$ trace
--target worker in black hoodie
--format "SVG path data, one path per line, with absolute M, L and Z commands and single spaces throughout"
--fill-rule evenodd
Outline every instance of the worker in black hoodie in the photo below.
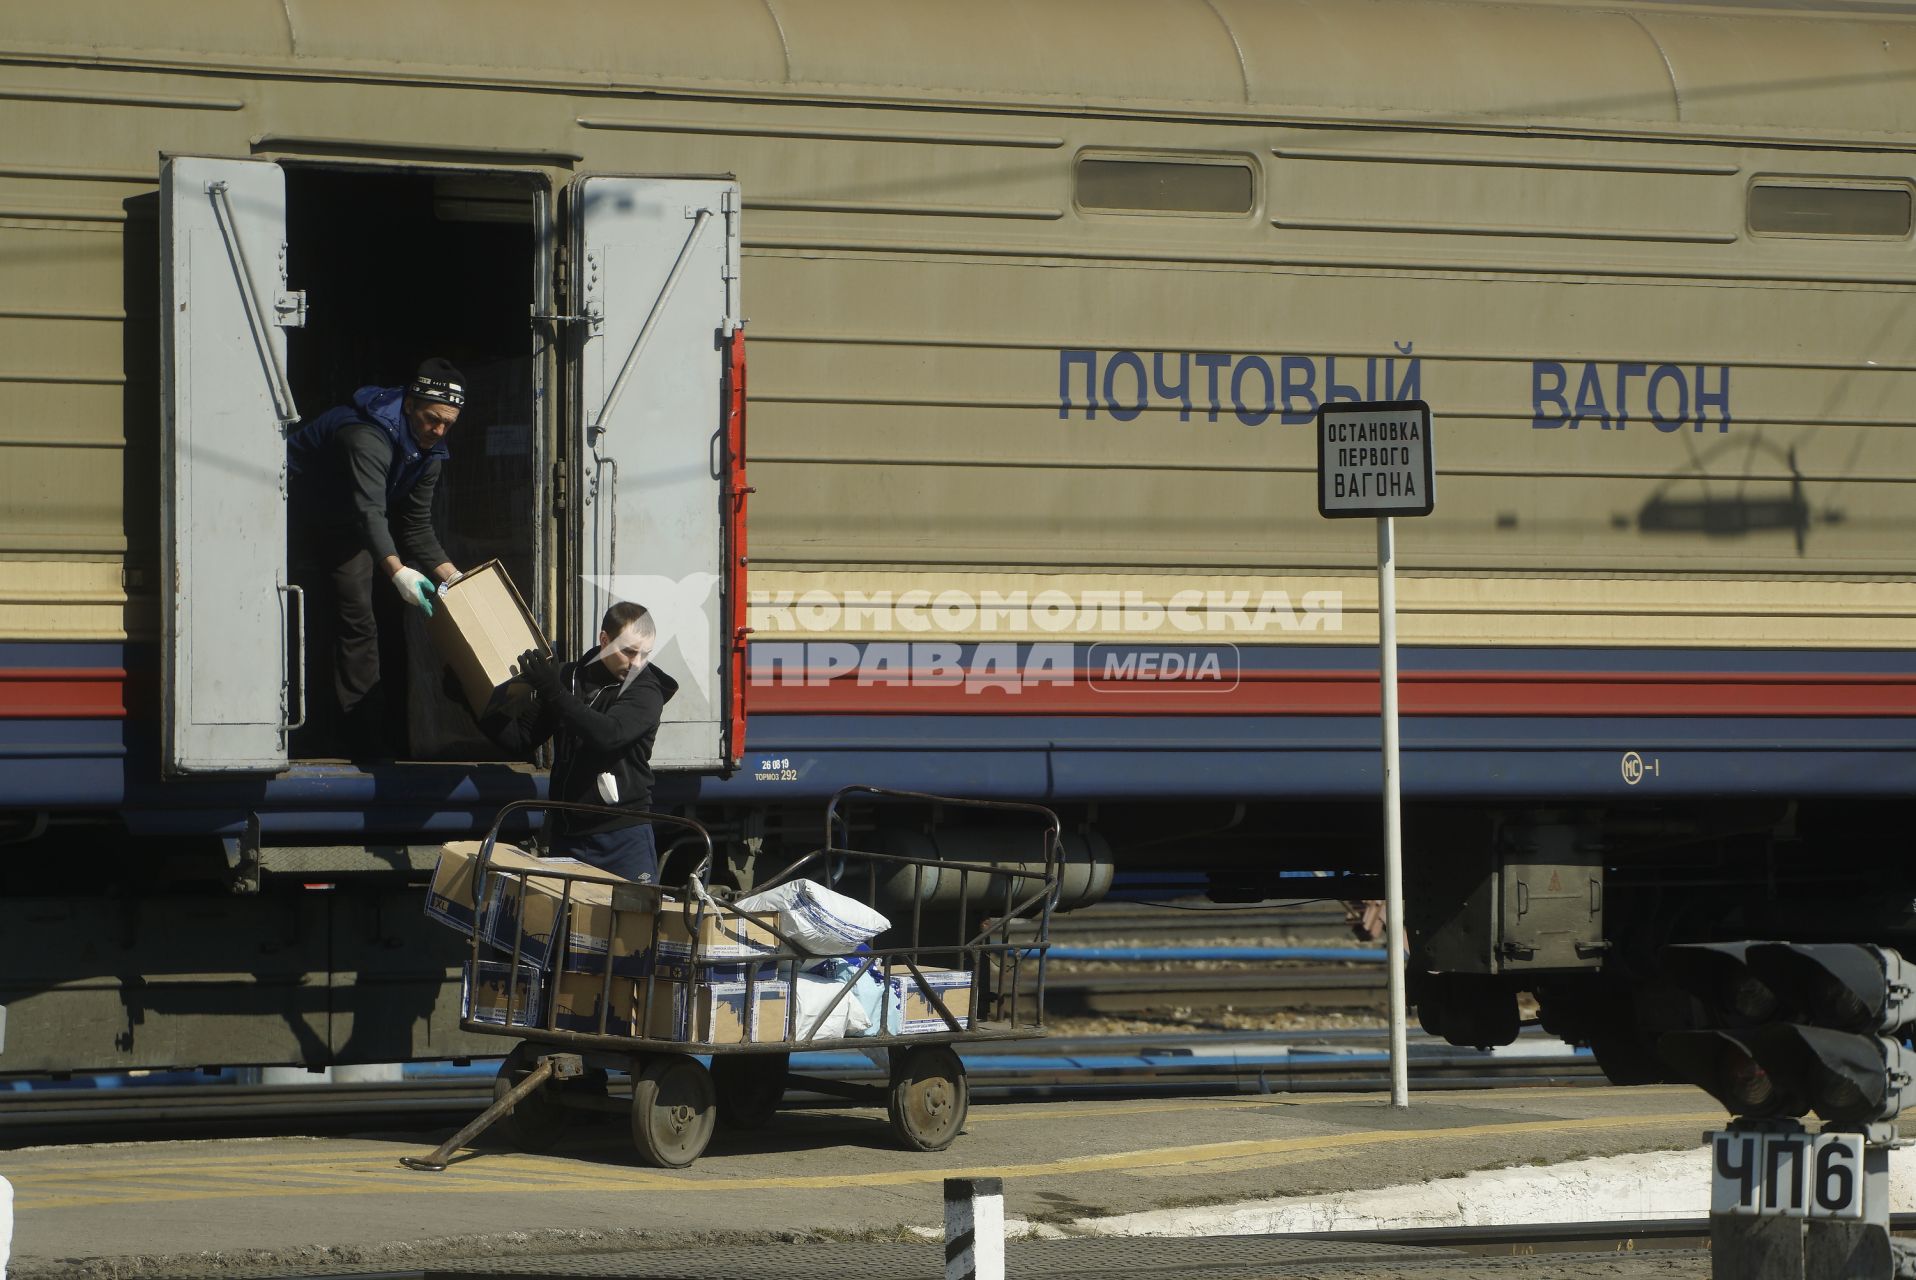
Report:
M 650 664 L 657 629 L 645 607 L 620 601 L 605 612 L 596 648 L 560 667 L 534 650 L 521 655 L 521 678 L 535 694 L 530 710 L 511 711 L 508 699 L 496 699 L 481 727 L 506 750 L 523 755 L 557 735 L 549 789 L 549 798 L 642 811 L 650 805 L 653 776 L 649 759 L 665 704 L 677 693 L 677 681 Z M 659 869 L 652 826 L 640 819 L 560 812 L 549 815 L 548 832 L 551 854 L 576 858 L 634 881 L 655 883 Z

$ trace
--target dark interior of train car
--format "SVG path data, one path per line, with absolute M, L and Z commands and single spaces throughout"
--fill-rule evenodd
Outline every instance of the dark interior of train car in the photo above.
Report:
M 307 325 L 289 332 L 289 378 L 304 421 L 348 400 L 360 386 L 401 386 L 428 356 L 448 359 L 465 375 L 468 399 L 447 439 L 450 451 L 434 500 L 434 527 L 452 563 L 464 571 L 497 558 L 535 611 L 540 607 L 533 336 L 528 319 L 534 295 L 535 195 L 530 181 L 517 176 L 443 172 L 372 171 L 287 165 L 288 279 L 307 296 Z M 480 732 L 433 650 L 421 615 L 376 581 L 373 596 L 380 637 L 380 676 L 373 732 L 344 733 L 332 686 L 327 620 L 321 599 L 308 602 L 307 727 L 294 734 L 292 755 L 298 759 L 488 760 L 501 754 Z

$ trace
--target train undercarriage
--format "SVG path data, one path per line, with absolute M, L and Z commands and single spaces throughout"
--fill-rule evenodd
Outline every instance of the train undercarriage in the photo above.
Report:
M 221 841 L 132 837 L 113 824 L 45 814 L 15 827 L 0 884 L 0 1051 L 10 1075 L 260 1065 L 328 1066 L 484 1055 L 487 1044 L 457 1031 L 461 943 L 420 911 L 437 843 L 287 843 L 249 835 Z M 1653 1048 L 1659 1033 L 1689 1025 L 1690 1005 L 1658 974 L 1658 950 L 1667 943 L 1752 937 L 1916 945 L 1916 884 L 1892 857 L 1915 815 L 1905 803 L 1740 801 L 1659 806 L 1502 810 L 1460 805 L 1410 805 L 1406 812 L 1406 909 L 1412 1003 L 1424 1030 L 1460 1046 L 1508 1044 L 1531 1012 L 1547 1032 L 1590 1047 L 1613 1080 L 1641 1083 L 1666 1078 Z M 1358 803 L 1149 804 L 1110 802 L 1059 806 L 1068 839 L 1064 910 L 1119 892 L 1167 897 L 1201 893 L 1217 901 L 1381 897 L 1377 807 Z M 717 840 L 716 880 L 744 887 L 821 841 L 817 808 L 694 808 Z M 1004 832 L 913 812 L 858 827 L 852 839 L 882 850 L 1011 861 Z M 666 851 L 668 881 L 691 870 L 689 848 Z

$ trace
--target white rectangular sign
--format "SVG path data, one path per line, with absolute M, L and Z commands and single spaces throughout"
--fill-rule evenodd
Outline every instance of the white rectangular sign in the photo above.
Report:
M 1318 469 L 1320 514 L 1327 517 L 1423 516 L 1435 506 L 1430 407 L 1423 401 L 1392 402 L 1334 402 L 1322 404 L 1318 413 Z
M 1741 1216 L 1764 1216 L 1861 1218 L 1864 1206 L 1864 1140 L 1861 1134 L 1844 1133 L 1804 1134 L 1762 1134 L 1745 1129 L 1711 1133 L 1712 1181 L 1711 1213 Z

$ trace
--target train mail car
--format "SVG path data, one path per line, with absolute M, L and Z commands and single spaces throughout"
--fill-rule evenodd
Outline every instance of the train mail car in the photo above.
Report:
M 1324 400 L 1423 398 L 1435 412 L 1436 511 L 1399 529 L 1408 859 L 1419 1003 L 1430 1024 L 1467 1043 L 1514 1034 L 1517 991 L 1624 1077 L 1655 1073 L 1642 1023 L 1657 942 L 1728 935 L 1899 940 L 1916 926 L 1906 845 L 1916 791 L 1916 240 L 1916 19 L 1906 6 L 1296 0 L 989 0 L 985 3 L 239 0 L 174 5 L 80 0 L 11 11 L 0 45 L 0 1003 L 10 1009 L 0 1071 L 201 1063 L 377 1061 L 472 1051 L 450 1028 L 451 958 L 417 919 L 417 879 L 433 845 L 544 786 L 538 768 L 499 759 L 442 696 L 421 635 L 403 637 L 404 737 L 392 763 L 352 764 L 304 741 L 298 598 L 287 587 L 278 442 L 291 424 L 433 352 L 461 362 L 477 391 L 456 434 L 440 522 L 457 561 L 501 560 L 562 648 L 582 645 L 607 594 L 638 595 L 672 616 L 663 662 L 691 689 L 660 747 L 671 799 L 713 823 L 737 879 L 815 839 L 822 798 L 849 782 L 1044 801 L 1069 816 L 1083 898 L 1121 869 L 1190 871 L 1223 898 L 1268 892 L 1287 868 L 1370 876 L 1379 864 L 1375 597 L 1369 527 L 1316 514 L 1312 412 Z M 925 828 L 915 813 L 867 836 L 989 856 L 996 832 Z M 749 337 L 749 487 L 739 473 L 740 325 Z

